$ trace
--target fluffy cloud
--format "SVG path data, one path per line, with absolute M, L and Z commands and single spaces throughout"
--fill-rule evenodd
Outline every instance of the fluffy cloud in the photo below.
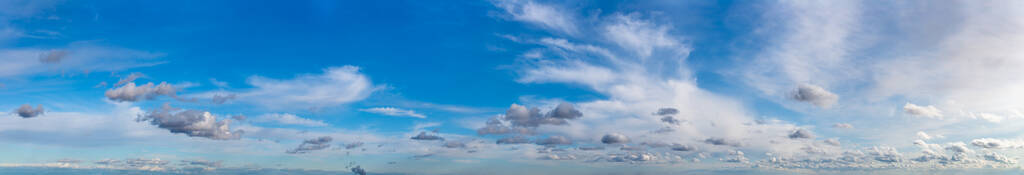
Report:
M 161 95 L 176 97 L 175 93 L 179 89 L 163 81 L 159 85 L 155 85 L 151 82 L 137 87 L 134 82 L 130 82 L 122 86 L 117 88 L 106 90 L 105 95 L 108 99 L 121 102 L 127 101 L 132 102 L 142 100 L 148 100 L 153 99 Z
M 436 140 L 443 140 L 445 139 L 441 137 L 436 135 L 430 135 L 425 132 L 420 132 L 419 134 L 410 138 L 410 139 L 417 140 L 429 140 L 427 141 Z
M 305 140 L 297 147 L 293 149 L 285 151 L 289 154 L 301 154 L 308 153 L 312 151 L 321 150 L 328 148 L 332 145 L 328 144 L 333 141 L 333 138 L 329 136 L 324 136 L 316 138 Z
M 839 140 L 834 138 L 829 138 L 831 139 L 827 139 L 823 141 L 824 143 L 835 146 L 840 146 L 841 144 Z
M 512 104 L 506 112 L 504 116 L 489 119 L 484 127 L 477 129 L 477 133 L 481 135 L 496 134 L 532 134 L 537 127 L 544 125 L 566 125 L 568 120 L 578 119 L 584 115 L 571 104 L 567 103 L 559 103 L 556 107 L 545 114 L 542 114 L 540 109 L 536 108 L 529 108 L 516 104 Z
M 196 110 L 182 110 L 174 108 L 165 103 L 160 109 L 155 109 L 149 112 L 144 115 L 140 115 L 137 121 L 149 121 L 149 123 L 158 127 L 169 130 L 172 133 L 182 133 L 192 137 L 201 137 L 218 140 L 224 140 L 239 139 L 242 133 L 242 130 L 231 131 L 229 127 L 230 120 L 225 120 L 217 121 L 217 118 L 208 112 Z
M 32 106 L 28 104 L 23 104 L 23 105 L 13 111 L 17 114 L 17 115 L 23 118 L 30 118 L 38 116 L 44 113 L 45 112 L 42 106 L 43 105 L 39 105 L 35 108 L 32 108 Z
M 941 111 L 935 107 L 930 105 L 928 106 L 920 106 L 910 103 L 906 103 L 903 108 L 904 112 L 908 114 L 916 116 L 920 116 L 932 118 L 939 118 L 943 116 Z
M 629 138 L 624 135 L 617 133 L 612 133 L 604 135 L 601 139 L 601 142 L 605 144 L 622 144 L 627 143 L 629 142 Z
M 920 139 L 925 140 L 929 140 L 935 138 L 944 138 L 944 136 L 942 135 L 930 135 L 922 131 L 920 131 L 916 133 L 916 136 Z
M 526 109 L 526 107 L 514 104 L 507 110 L 504 119 L 510 122 L 512 126 L 525 127 L 536 127 L 542 125 L 566 125 L 566 119 L 574 119 L 583 116 L 580 112 L 575 110 L 572 106 L 566 103 L 562 103 L 556 109 L 549 112 L 548 115 L 542 115 L 539 109 L 535 108 Z
M 420 114 L 412 110 L 409 110 L 391 107 L 375 107 L 377 108 L 360 109 L 360 111 L 368 112 L 373 113 L 391 116 L 402 116 L 409 117 L 422 118 L 426 118 L 426 116 L 422 114 Z
M 504 124 L 499 118 L 495 117 L 489 119 L 484 127 L 476 130 L 479 135 L 488 135 L 495 134 L 493 135 L 510 134 L 527 134 L 531 133 L 531 129 L 520 127 L 510 127 Z
M 801 84 L 793 91 L 790 97 L 791 98 L 798 101 L 807 102 L 815 105 L 821 107 L 827 108 L 834 104 L 839 99 L 838 95 L 828 91 L 821 87 L 815 85 L 807 84 Z
M 811 132 L 804 129 L 798 129 L 791 131 L 791 132 L 788 136 L 789 138 L 794 139 L 811 139 L 815 137 Z
M 305 118 L 300 117 L 293 114 L 285 113 L 280 113 L 276 114 L 265 114 L 248 120 L 252 122 L 263 123 L 272 123 L 288 125 L 295 125 L 304 126 L 317 127 L 328 126 L 328 124 L 318 120 L 313 120 Z

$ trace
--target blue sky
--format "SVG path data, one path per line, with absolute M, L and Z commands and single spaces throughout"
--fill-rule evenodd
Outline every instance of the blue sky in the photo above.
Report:
M 1017 172 L 1024 142 L 1020 134 L 1024 89 L 1024 54 L 1016 46 L 1024 42 L 1024 4 L 1010 1 L 913 1 L 891 2 L 869 1 L 743 1 L 689 2 L 667 1 L 567 1 L 497 0 L 449 2 L 401 1 L 354 2 L 350 1 L 233 1 L 201 2 L 3 1 L 0 10 L 0 108 L 11 111 L 0 116 L 0 155 L 0 167 L 140 170 L 173 173 L 189 170 L 292 169 L 354 172 L 356 166 L 373 174 L 587 174 L 746 173 L 815 174 L 898 173 L 925 168 L 942 174 L 968 171 Z

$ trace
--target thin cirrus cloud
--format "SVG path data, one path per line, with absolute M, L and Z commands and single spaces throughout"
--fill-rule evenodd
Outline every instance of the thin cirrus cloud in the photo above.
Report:
M 277 113 L 273 114 L 265 114 L 260 116 L 247 119 L 248 121 L 258 123 L 271 123 L 287 125 L 294 125 L 315 127 L 319 127 L 328 126 L 328 124 L 322 121 L 309 119 L 300 117 L 296 115 L 287 113 Z
M 360 111 L 378 114 L 390 116 L 406 117 L 421 118 L 425 118 L 428 116 L 415 112 L 417 111 L 410 110 L 391 107 L 376 107 L 374 108 L 360 109 Z
M 219 90 L 187 95 L 186 96 L 214 99 L 214 103 L 221 103 L 231 100 L 244 103 L 255 104 L 272 109 L 311 109 L 341 105 L 362 100 L 370 96 L 374 92 L 383 89 L 384 85 L 376 85 L 372 83 L 369 77 L 359 72 L 359 66 L 345 66 L 324 68 L 320 74 L 301 74 L 289 79 L 276 79 L 255 75 L 249 77 L 245 82 L 253 88 L 240 90 Z

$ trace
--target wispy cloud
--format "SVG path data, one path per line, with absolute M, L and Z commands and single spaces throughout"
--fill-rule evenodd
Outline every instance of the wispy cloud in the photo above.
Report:
M 378 114 L 392 116 L 412 117 L 417 118 L 426 118 L 426 116 L 424 115 L 411 110 L 402 109 L 398 108 L 390 107 L 376 107 L 374 108 L 360 109 L 360 111 L 368 112 Z

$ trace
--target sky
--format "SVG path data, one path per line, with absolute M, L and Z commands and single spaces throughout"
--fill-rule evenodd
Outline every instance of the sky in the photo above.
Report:
M 1018 174 L 1024 171 L 1019 161 L 1024 155 L 1024 76 L 1024 2 L 1018 1 L 572 1 L 513 0 L 463 1 L 136 1 L 120 2 L 102 1 L 0 0 L 0 155 L 0 173 L 138 171 L 145 173 L 276 174 L 284 172 L 322 174 L 572 174 Z

